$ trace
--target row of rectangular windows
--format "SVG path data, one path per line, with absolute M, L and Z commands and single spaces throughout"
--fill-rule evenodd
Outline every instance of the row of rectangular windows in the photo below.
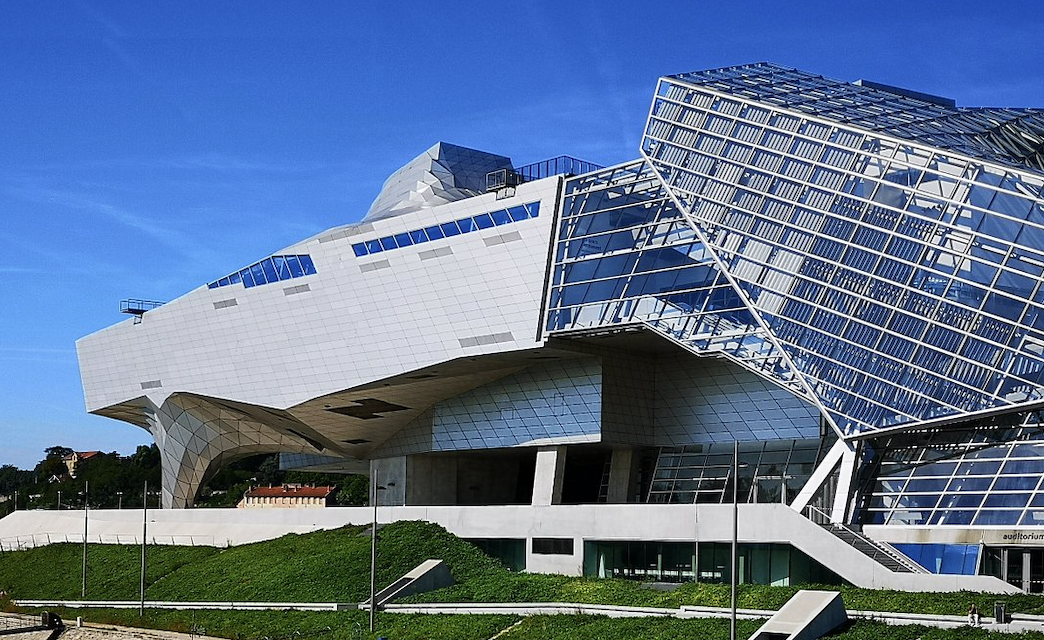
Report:
M 309 255 L 282 255 L 272 256 L 247 267 L 218 280 L 208 283 L 208 288 L 212 289 L 241 283 L 247 288 L 294 278 L 315 274 L 316 270 Z
M 539 209 L 539 201 L 486 213 L 441 224 L 358 243 L 351 245 L 357 258 L 399 248 L 406 247 L 457 235 L 538 217 Z

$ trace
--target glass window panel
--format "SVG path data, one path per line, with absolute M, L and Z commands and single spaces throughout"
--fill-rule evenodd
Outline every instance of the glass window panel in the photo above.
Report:
M 279 280 L 286 280 L 292 278 L 284 256 L 273 256 L 272 260 Z
M 435 240 L 444 238 L 445 234 L 440 226 L 436 225 L 424 229 L 425 233 L 430 240 Z
M 944 494 L 938 505 L 939 509 L 950 508 L 978 508 L 986 496 L 986 493 L 970 493 L 966 492 L 960 493 L 953 493 L 952 488 L 949 493 Z
M 525 208 L 526 207 L 520 206 L 513 207 L 507 210 L 507 213 L 512 221 L 520 221 L 526 219 L 529 215 Z
M 981 510 L 975 520 L 975 524 L 980 525 L 1013 525 L 1017 524 L 1022 514 L 1022 510 Z
M 457 224 L 459 228 L 461 233 L 467 233 L 472 232 L 478 230 L 478 226 L 473 218 L 467 218 L 463 219 L 457 220 Z
M 940 510 L 935 512 L 930 521 L 930 524 L 938 524 L 965 525 L 970 524 L 975 512 L 971 510 L 960 510 L 944 511 Z
M 305 254 L 301 255 L 297 256 L 300 262 L 303 271 L 305 275 L 311 275 L 317 273 L 313 262 L 309 255 Z
M 912 478 L 909 482 L 906 488 L 906 492 L 941 492 L 945 490 L 948 480 L 945 478 Z
M 384 248 L 379 239 L 374 240 L 366 241 L 367 254 L 373 254 L 381 252 L 385 249 Z
M 958 474 L 963 475 L 984 475 L 993 476 L 1000 470 L 1000 462 L 994 461 L 977 461 L 967 461 L 961 463 L 958 470 Z M 953 485 L 950 490 L 954 490 Z
M 913 475 L 922 477 L 927 476 L 943 476 L 948 477 L 953 474 L 957 466 L 955 462 L 943 462 L 927 464 L 914 469 Z
M 498 210 L 491 213 L 490 215 L 493 220 L 494 224 L 498 226 L 506 224 L 512 222 L 512 218 L 507 210 Z
M 539 212 L 540 204 L 539 202 L 527 203 L 529 204 L 524 205 L 529 211 L 529 217 L 534 218 L 539 217 Z
M 1018 236 L 1021 230 L 1021 224 L 1015 221 L 1003 218 L 993 215 L 985 215 L 977 232 L 1007 242 L 1013 242 Z
M 413 243 L 408 233 L 403 232 L 395 235 L 394 237 L 396 245 L 401 248 L 411 246 Z
M 292 277 L 300 277 L 304 275 L 304 270 L 300 263 L 299 256 L 293 255 L 285 257 L 288 268 Z
M 417 229 L 419 230 L 410 231 L 409 233 L 410 239 L 413 244 L 418 244 L 423 243 L 428 241 L 428 237 L 423 229 Z
M 383 250 L 389 250 L 397 248 L 396 240 L 391 236 L 380 238 L 379 242 Z
M 277 282 L 279 279 L 274 266 L 272 258 L 267 258 L 261 262 L 261 265 L 268 282 L 270 283 Z
M 260 285 L 265 284 L 268 282 L 261 264 L 257 263 L 249 267 L 255 285 Z
M 1039 474 L 1044 473 L 1044 461 L 1020 458 L 1021 459 L 1011 459 L 1005 462 L 1003 472 L 1005 475 L 1014 474 Z
M 239 271 L 239 273 L 245 288 L 250 288 L 256 285 L 255 284 L 252 273 L 249 268 Z
M 1031 295 L 1036 285 L 1036 279 L 1017 273 L 1005 270 L 1001 270 L 996 281 L 995 288 L 1001 291 L 1012 294 L 1020 298 L 1028 299 Z
M 237 272 L 232 274 L 228 277 L 230 284 L 236 284 L 241 282 L 241 272 Z
M 993 489 L 995 491 L 1031 491 L 1035 489 L 1039 480 L 1039 476 L 1011 476 L 1003 475 L 996 480 Z
M 483 213 L 473 218 L 478 229 L 486 229 L 495 226 L 491 217 L 488 213 Z
M 362 257 L 368 254 L 367 248 L 365 243 L 358 243 L 352 245 L 353 251 L 357 257 Z
M 1025 507 L 1028 502 L 1030 497 L 1030 493 L 1016 493 L 1012 494 L 998 493 L 992 493 L 986 497 L 986 499 L 983 504 L 983 508 L 994 507 L 1021 508 Z
M 440 225 L 440 228 L 443 233 L 445 237 L 451 237 L 462 233 L 456 221 L 452 221 L 447 223 Z
M 995 292 L 988 295 L 985 303 L 982 308 L 984 312 L 1012 320 L 1017 320 L 1021 318 L 1025 306 L 1024 302 L 1002 294 Z

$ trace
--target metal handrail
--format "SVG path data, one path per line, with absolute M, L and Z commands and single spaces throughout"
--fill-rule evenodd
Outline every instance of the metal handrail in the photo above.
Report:
M 807 513 L 805 517 L 814 523 L 824 526 L 828 525 L 838 529 L 842 529 L 856 537 L 869 543 L 875 551 L 870 557 L 877 562 L 880 553 L 907 568 L 912 572 L 926 574 L 930 572 L 904 555 L 889 544 L 877 541 L 849 527 L 843 523 L 831 520 L 829 513 L 822 509 L 813 505 L 806 505 L 805 509 Z M 826 523 L 819 522 L 811 516 L 813 514 L 826 519 Z

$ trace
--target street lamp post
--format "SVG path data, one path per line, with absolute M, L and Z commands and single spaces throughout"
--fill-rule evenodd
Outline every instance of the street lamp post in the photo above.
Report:
M 140 597 L 139 616 L 143 616 L 145 600 L 146 576 L 146 549 L 147 527 L 147 509 L 148 483 L 146 479 L 144 483 L 143 494 L 143 515 L 142 528 L 141 551 L 140 590 Z
M 375 466 L 374 470 L 373 487 L 373 521 L 371 533 L 371 561 L 370 582 L 369 615 L 369 627 L 370 633 L 374 633 L 375 621 L 375 611 L 376 607 L 375 598 L 376 560 L 377 542 L 378 510 L 379 471 Z
M 730 591 L 731 610 L 730 623 L 730 640 L 736 640 L 737 602 L 737 583 L 738 547 L 738 472 L 739 468 L 738 457 L 739 450 L 738 441 L 734 441 L 733 472 L 733 493 L 732 497 L 733 507 L 732 538 L 731 554 Z
M 57 490 L 57 510 L 61 511 L 61 490 Z
M 121 491 L 117 491 L 118 501 L 118 509 L 122 510 L 122 498 L 123 492 Z
M 85 480 L 84 493 L 84 531 L 83 546 L 82 569 L 82 584 L 81 599 L 86 599 L 87 573 L 87 548 L 88 524 L 89 483 Z

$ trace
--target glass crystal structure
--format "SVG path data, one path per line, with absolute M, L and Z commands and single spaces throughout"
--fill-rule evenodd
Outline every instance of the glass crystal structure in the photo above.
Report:
M 224 464 L 248 454 L 280 452 L 288 466 L 379 472 L 392 488 L 379 498 L 403 506 L 635 503 L 650 509 L 740 502 L 789 507 L 804 524 L 858 525 L 892 540 L 899 565 L 938 574 L 987 573 L 1030 591 L 1044 591 L 1044 549 L 1024 550 L 1019 541 L 1044 539 L 1044 458 L 1044 109 L 958 107 L 952 100 L 868 81 L 844 82 L 768 62 L 659 78 L 636 158 L 609 168 L 564 156 L 515 168 L 507 157 L 440 142 L 392 174 L 362 221 L 330 229 L 77 343 L 88 410 L 148 428 L 163 450 L 165 506 L 190 507 L 201 485 Z M 722 540 L 701 541 L 695 555 L 671 546 L 680 575 L 723 575 L 708 568 Z M 645 556 L 647 543 L 566 538 L 569 549 L 587 549 L 615 562 L 626 555 Z M 585 557 L 599 571 L 617 569 Z

